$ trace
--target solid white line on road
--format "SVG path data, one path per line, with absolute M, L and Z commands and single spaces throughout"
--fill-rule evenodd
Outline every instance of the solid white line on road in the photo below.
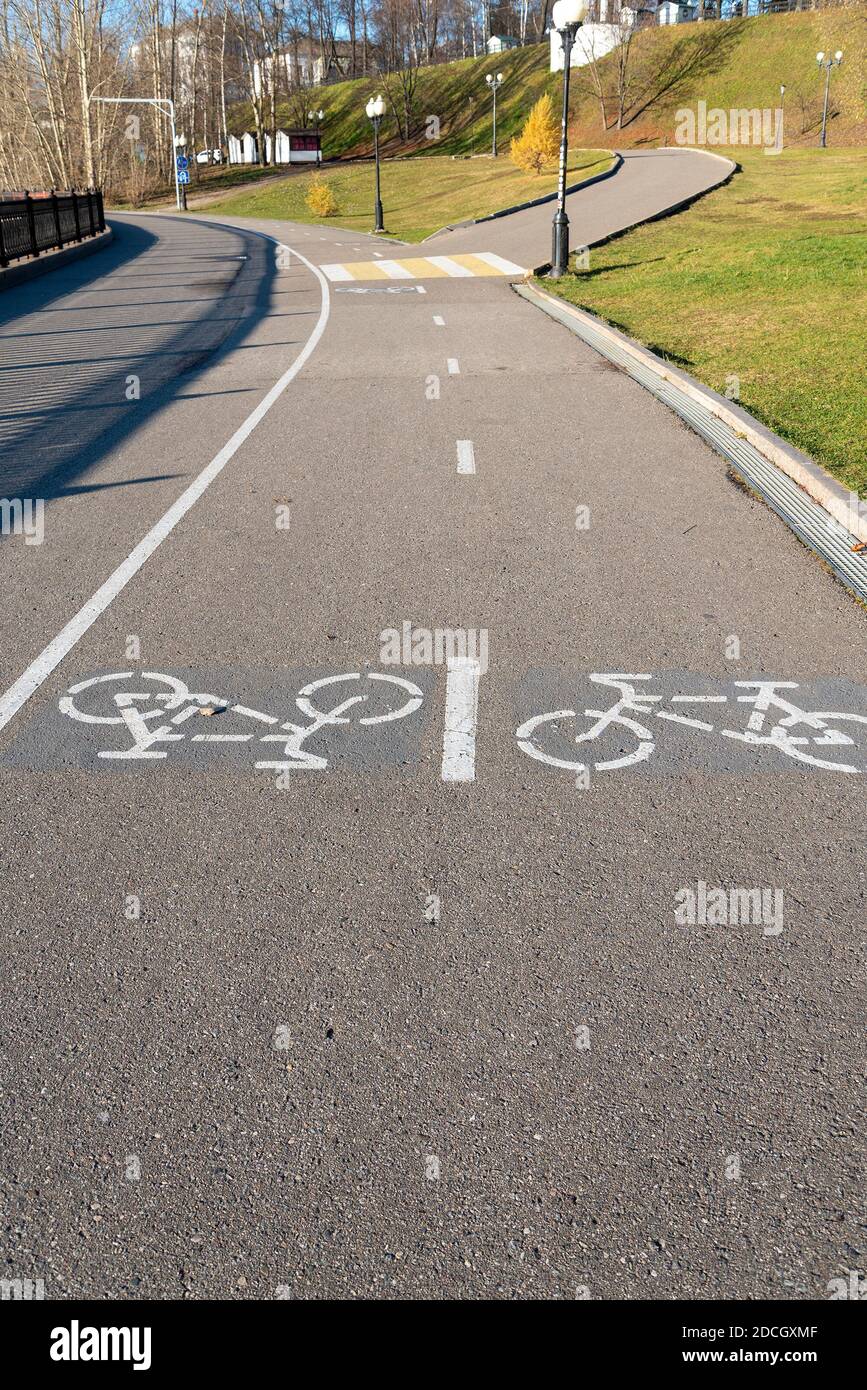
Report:
M 453 278 L 473 278 L 473 272 L 455 261 L 445 256 L 430 256 L 425 259 L 435 266 L 445 271 L 447 275 Z
M 3 729 L 113 601 L 199 499 L 274 405 L 305 364 L 318 344 L 327 325 L 330 309 L 329 285 L 319 269 L 298 252 L 266 236 L 280 248 L 297 256 L 317 278 L 321 293 L 321 307 L 318 319 L 306 343 L 291 365 L 275 383 L 226 444 L 194 480 L 89 600 L 0 698 L 0 730 Z
M 414 275 L 396 260 L 382 259 L 380 267 L 390 279 L 414 279 Z
M 478 259 L 483 261 L 491 266 L 491 267 L 501 271 L 505 274 L 517 274 L 524 275 L 525 272 L 523 268 L 501 257 L 495 253 L 487 252 L 474 253 Z
M 457 440 L 457 472 L 460 474 L 475 474 L 476 470 L 473 444 L 471 440 Z
M 441 779 L 448 782 L 466 782 L 474 780 L 480 665 L 479 661 L 471 658 L 450 658 L 447 662 L 447 677 Z
M 451 375 L 455 375 L 460 374 L 460 369 L 458 359 L 452 358 L 447 359 L 448 373 Z
M 434 324 L 438 326 L 445 326 L 445 321 L 443 317 L 439 315 L 434 315 L 433 320 Z

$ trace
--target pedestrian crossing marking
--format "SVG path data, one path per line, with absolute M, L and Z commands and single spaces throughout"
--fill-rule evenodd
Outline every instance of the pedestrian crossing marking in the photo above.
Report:
M 522 276 L 526 273 L 523 268 L 493 253 L 481 252 L 441 256 L 437 255 L 402 259 L 385 259 L 346 263 L 323 264 L 320 268 L 331 282 L 349 282 L 369 280 L 409 280 L 427 278 L 458 278 Z

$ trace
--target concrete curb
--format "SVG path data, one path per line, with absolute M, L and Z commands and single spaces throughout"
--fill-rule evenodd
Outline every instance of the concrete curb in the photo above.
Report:
M 519 203 L 483 216 L 444 226 L 423 240 L 423 244 L 445 233 L 484 223 L 554 201 L 558 197 L 557 190 L 525 202 Z M 566 188 L 566 196 L 614 176 L 623 166 L 623 159 L 619 152 L 614 151 L 611 168 Z
M 0 270 L 0 292 L 6 289 L 38 277 L 105 248 L 113 238 L 113 232 L 109 226 L 105 231 L 80 243 L 76 243 L 59 250 L 46 253 L 35 259 L 24 261 Z
M 670 382 L 720 420 L 739 437 L 747 440 L 763 457 L 789 477 L 836 521 L 860 541 L 867 541 L 867 516 L 852 505 L 852 494 L 812 459 L 763 425 L 742 408 L 698 381 L 587 311 L 581 310 L 525 281 L 521 288 L 524 297 L 546 301 L 575 320 L 575 332 L 580 337 L 582 324 L 588 325 L 598 335 L 613 343 L 663 380 Z

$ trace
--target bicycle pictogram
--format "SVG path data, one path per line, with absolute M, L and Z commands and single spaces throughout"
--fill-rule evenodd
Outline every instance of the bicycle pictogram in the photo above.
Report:
M 693 690 L 672 689 L 673 675 L 647 673 L 593 672 L 586 677 L 602 698 L 534 713 L 520 723 L 515 734 L 522 753 L 545 766 L 574 773 L 625 771 L 662 756 L 661 770 L 680 765 L 730 767 L 724 749 L 742 746 L 738 767 L 749 770 L 754 761 L 747 750 L 763 750 L 762 770 L 795 762 L 808 769 L 855 776 L 867 770 L 867 693 L 854 687 L 855 710 L 826 708 L 836 697 L 810 695 L 798 682 L 773 679 L 738 680 L 720 689 L 703 677 L 687 679 Z M 175 673 L 122 671 L 92 676 L 74 683 L 59 699 L 60 715 L 106 733 L 105 745 L 87 754 L 109 763 L 164 762 L 180 747 L 249 744 L 255 749 L 254 768 L 272 773 L 327 770 L 338 764 L 369 765 L 377 737 L 390 743 L 379 755 L 386 762 L 403 760 L 394 743 L 376 730 L 410 720 L 430 698 L 422 686 L 393 670 L 352 670 L 291 682 L 289 716 L 198 688 Z M 443 710 L 442 780 L 471 781 L 475 776 L 477 723 L 485 719 L 477 662 L 449 661 Z M 491 740 L 504 736 L 494 728 L 487 731 Z M 408 734 L 414 739 L 418 726 L 408 725 Z M 664 726 L 680 738 L 663 737 Z
M 519 746 L 526 755 L 545 764 L 573 772 L 606 771 L 626 768 L 650 759 L 658 742 L 650 720 L 659 719 L 709 735 L 715 734 L 750 746 L 769 748 L 803 764 L 823 770 L 851 774 L 867 771 L 867 729 L 859 740 L 835 725 L 841 721 L 867 726 L 867 715 L 844 711 L 810 710 L 799 706 L 787 693 L 800 689 L 799 682 L 774 680 L 734 681 L 733 705 L 750 707 L 745 728 L 722 727 L 705 719 L 661 706 L 667 697 L 671 705 L 717 706 L 731 703 L 725 694 L 676 694 L 666 697 L 638 684 L 654 680 L 651 673 L 591 673 L 589 678 L 594 684 L 618 692 L 618 697 L 608 708 L 560 709 L 537 714 L 524 721 L 516 731 Z M 617 751 L 616 756 L 591 761 L 586 758 L 559 755 L 551 749 L 561 746 L 564 739 L 588 753 L 607 733 L 626 731 L 633 746 Z M 817 751 L 831 748 L 856 750 L 842 759 L 820 755 Z
M 207 744 L 260 742 L 283 744 L 282 756 L 257 760 L 256 768 L 273 771 L 324 770 L 329 766 L 328 757 L 303 746 L 327 729 L 356 723 L 361 729 L 409 718 L 423 703 L 424 693 L 415 683 L 391 673 L 353 671 L 318 678 L 299 688 L 294 701 L 298 711 L 308 722 L 296 722 L 211 693 L 193 692 L 182 678 L 164 673 L 123 671 L 94 676 L 73 684 L 59 702 L 60 713 L 88 725 L 123 726 L 131 741 L 127 747 L 99 750 L 97 757 L 110 760 L 166 760 L 170 750 L 160 745 L 189 742 Z M 237 731 L 192 732 L 191 720 L 203 714 L 239 716 L 240 721 L 268 726 L 269 732 Z M 350 693 L 340 692 L 340 686 L 348 686 Z M 376 712 L 362 713 L 361 706 Z M 329 701 L 326 692 L 337 697 Z

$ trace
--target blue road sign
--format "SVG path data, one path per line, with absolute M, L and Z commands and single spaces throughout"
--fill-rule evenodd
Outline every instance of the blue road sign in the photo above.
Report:
M 178 181 L 180 185 L 186 185 L 190 183 L 190 175 L 188 170 L 178 170 Z
M 180 173 L 188 169 L 188 158 L 184 155 L 177 155 L 176 160 L 177 168 Z

